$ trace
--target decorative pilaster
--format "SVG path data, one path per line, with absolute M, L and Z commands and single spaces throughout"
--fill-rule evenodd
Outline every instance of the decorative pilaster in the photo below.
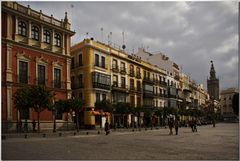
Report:
M 30 43 L 31 35 L 31 29 L 32 31 L 31 26 L 31 21 L 29 21 L 28 26 L 28 45 Z
M 55 31 L 56 30 L 52 29 L 52 33 L 51 37 L 52 35 L 51 40 L 51 49 L 53 53 L 54 50 L 54 39 Z
M 7 63 L 6 76 L 6 81 L 8 82 L 12 82 L 13 81 L 12 78 L 12 45 L 8 44 L 7 45 L 7 60 L 6 65 Z
M 62 54 L 65 55 L 65 33 L 62 33 Z
M 12 88 L 13 87 L 9 86 L 7 88 L 7 120 L 12 120 Z
M 67 58 L 66 63 L 66 67 L 67 65 L 66 69 L 67 75 L 66 73 L 67 77 L 66 82 L 67 90 L 71 90 L 71 86 L 70 75 L 70 71 L 71 59 L 69 58 Z

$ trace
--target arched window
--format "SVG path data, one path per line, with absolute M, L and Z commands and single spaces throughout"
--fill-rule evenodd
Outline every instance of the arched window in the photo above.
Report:
M 50 31 L 46 30 L 44 30 L 43 38 L 43 42 L 50 44 Z
M 39 28 L 37 26 L 33 25 L 32 28 L 31 32 L 32 36 L 32 39 L 39 40 Z
M 26 38 L 27 34 L 27 30 L 26 23 L 22 21 L 19 21 L 18 24 L 18 34 L 22 36 L 25 36 Z
M 56 33 L 54 37 L 55 39 L 55 45 L 59 47 L 61 46 L 61 38 L 60 34 Z

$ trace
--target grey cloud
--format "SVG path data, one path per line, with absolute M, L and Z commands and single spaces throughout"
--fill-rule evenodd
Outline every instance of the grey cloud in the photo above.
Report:
M 234 2 L 19 2 L 25 5 L 30 4 L 33 9 L 40 10 L 49 15 L 53 14 L 53 16 L 59 19 L 64 18 L 64 12 L 67 11 L 70 21 L 72 24 L 72 29 L 76 31 L 76 35 L 72 39 L 73 44 L 83 40 L 88 31 L 90 36 L 101 41 L 101 34 L 100 27 L 104 28 L 104 36 L 103 40 L 107 43 L 107 35 L 112 31 L 112 41 L 121 46 L 123 42 L 122 33 L 124 30 L 125 36 L 125 42 L 127 46 L 127 50 L 132 54 L 133 48 L 136 53 L 137 48 L 143 46 L 146 48 L 148 45 L 148 51 L 162 51 L 178 64 L 182 66 L 184 72 L 191 74 L 192 79 L 195 79 L 198 83 L 202 83 L 206 86 L 206 81 L 210 68 L 210 60 L 214 61 L 215 68 L 220 80 L 221 89 L 232 87 L 237 87 L 238 78 L 237 71 L 237 50 L 237 42 L 231 40 L 238 35 L 238 3 Z

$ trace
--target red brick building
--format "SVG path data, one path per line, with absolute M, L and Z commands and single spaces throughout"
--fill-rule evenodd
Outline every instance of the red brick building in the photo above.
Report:
M 71 94 L 70 69 L 71 60 L 70 53 L 70 38 L 76 33 L 70 30 L 70 23 L 68 22 L 67 13 L 65 13 L 65 18 L 60 21 L 51 16 L 44 15 L 40 9 L 40 12 L 33 10 L 28 6 L 28 7 L 23 6 L 15 2 L 7 2 L 2 2 L 2 130 L 14 129 L 16 121 L 25 117 L 30 121 L 34 119 L 37 120 L 37 113 L 32 109 L 23 113 L 16 110 L 12 98 L 17 89 L 27 85 L 44 85 L 55 93 L 55 101 L 68 98 Z M 52 111 L 45 110 L 40 115 L 41 122 L 52 122 Z M 58 114 L 57 119 L 64 121 L 66 116 Z

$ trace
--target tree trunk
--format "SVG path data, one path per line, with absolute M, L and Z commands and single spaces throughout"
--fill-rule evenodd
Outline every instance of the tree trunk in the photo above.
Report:
M 38 124 L 38 134 L 40 131 L 40 112 L 37 112 Z
M 77 132 L 79 132 L 79 112 L 76 112 L 77 120 L 76 124 L 77 126 Z

